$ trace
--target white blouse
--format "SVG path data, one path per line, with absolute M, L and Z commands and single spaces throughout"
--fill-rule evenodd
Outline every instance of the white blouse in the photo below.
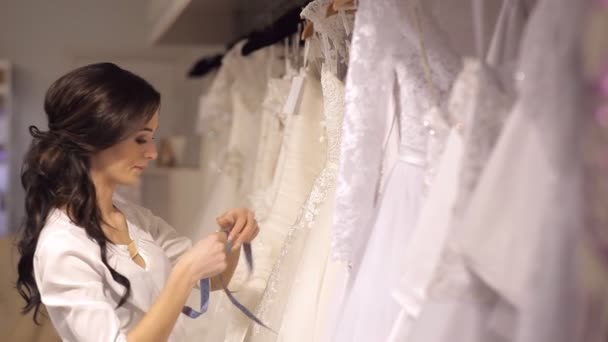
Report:
M 107 254 L 108 264 L 130 280 L 131 286 L 131 293 L 124 305 L 117 309 L 118 303 L 126 288 L 114 281 L 107 267 L 102 263 L 98 244 L 87 236 L 84 229 L 75 225 L 64 212 L 56 209 L 51 212 L 40 235 L 34 258 L 34 269 L 36 282 L 41 295 L 41 299 L 46 308 L 50 318 L 63 341 L 93 342 L 126 341 L 126 334 L 140 321 L 159 295 L 178 257 L 191 247 L 191 240 L 178 236 L 176 231 L 163 220 L 146 209 L 116 198 L 113 202 L 125 215 L 131 239 L 135 241 L 138 250 L 145 263 L 145 269 L 139 266 L 131 259 L 126 245 L 116 245 L 108 243 Z M 184 340 L 183 318 L 181 314 L 168 341 L 176 342 Z

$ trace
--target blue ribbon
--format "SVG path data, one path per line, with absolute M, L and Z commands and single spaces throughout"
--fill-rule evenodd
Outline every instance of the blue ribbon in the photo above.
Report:
M 201 300 L 200 308 L 198 311 L 194 309 L 189 306 L 184 306 L 181 312 L 193 319 L 197 318 L 203 314 L 208 311 L 210 296 L 210 278 L 205 278 L 200 280 L 200 284 Z
M 200 279 L 201 302 L 199 311 L 185 305 L 181 312 L 193 319 L 197 318 L 202 315 L 208 310 L 210 298 L 210 279 L 208 278 Z M 272 331 L 274 331 L 266 325 L 234 297 L 233 293 L 229 290 L 221 277 L 219 277 L 224 292 L 232 304 L 251 320 L 263 327 Z M 253 261 L 251 244 L 247 243 L 243 243 L 242 247 L 244 253 L 249 271 L 249 275 L 253 270 Z M 226 254 L 228 255 L 232 247 L 232 241 L 228 240 L 226 244 Z

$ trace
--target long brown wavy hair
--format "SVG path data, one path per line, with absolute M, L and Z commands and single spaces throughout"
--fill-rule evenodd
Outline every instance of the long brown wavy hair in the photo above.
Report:
M 34 322 L 38 323 L 41 303 L 41 296 L 34 277 L 33 260 L 40 233 L 51 210 L 64 207 L 72 222 L 86 231 L 87 235 L 96 241 L 100 248 L 100 259 L 109 270 L 114 280 L 126 288 L 118 306 L 123 305 L 129 296 L 131 289 L 129 280 L 110 266 L 107 261 L 107 245 L 109 241 L 103 232 L 101 214 L 96 198 L 96 189 L 90 177 L 90 157 L 96 153 L 120 142 L 145 125 L 160 107 L 160 94 L 144 79 L 111 63 L 101 63 L 81 67 L 66 74 L 53 83 L 45 95 L 44 108 L 48 121 L 48 131 L 42 131 L 31 125 L 29 131 L 33 138 L 22 165 L 21 180 L 25 193 L 25 217 L 20 229 L 18 244 L 20 256 L 16 286 L 19 293 L 26 301 L 22 314 L 34 311 Z

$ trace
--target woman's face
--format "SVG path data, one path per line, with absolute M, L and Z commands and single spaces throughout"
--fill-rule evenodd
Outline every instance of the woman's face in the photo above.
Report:
M 143 128 L 119 143 L 99 152 L 92 156 L 91 161 L 91 171 L 96 176 L 113 185 L 132 185 L 136 183 L 149 162 L 157 158 L 157 150 L 153 139 L 159 123 L 159 113 L 157 112 Z

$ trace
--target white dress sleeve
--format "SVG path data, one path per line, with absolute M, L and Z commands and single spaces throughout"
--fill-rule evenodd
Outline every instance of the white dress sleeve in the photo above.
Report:
M 34 259 L 34 266 L 36 282 L 40 293 L 42 302 L 45 306 L 49 316 L 62 340 L 67 341 L 90 342 L 127 341 L 126 335 L 120 331 L 120 322 L 112 303 L 105 297 L 103 289 L 103 275 L 105 267 L 101 261 L 98 249 L 92 249 L 87 242 L 74 235 L 64 231 L 58 231 L 48 234 L 38 247 Z

